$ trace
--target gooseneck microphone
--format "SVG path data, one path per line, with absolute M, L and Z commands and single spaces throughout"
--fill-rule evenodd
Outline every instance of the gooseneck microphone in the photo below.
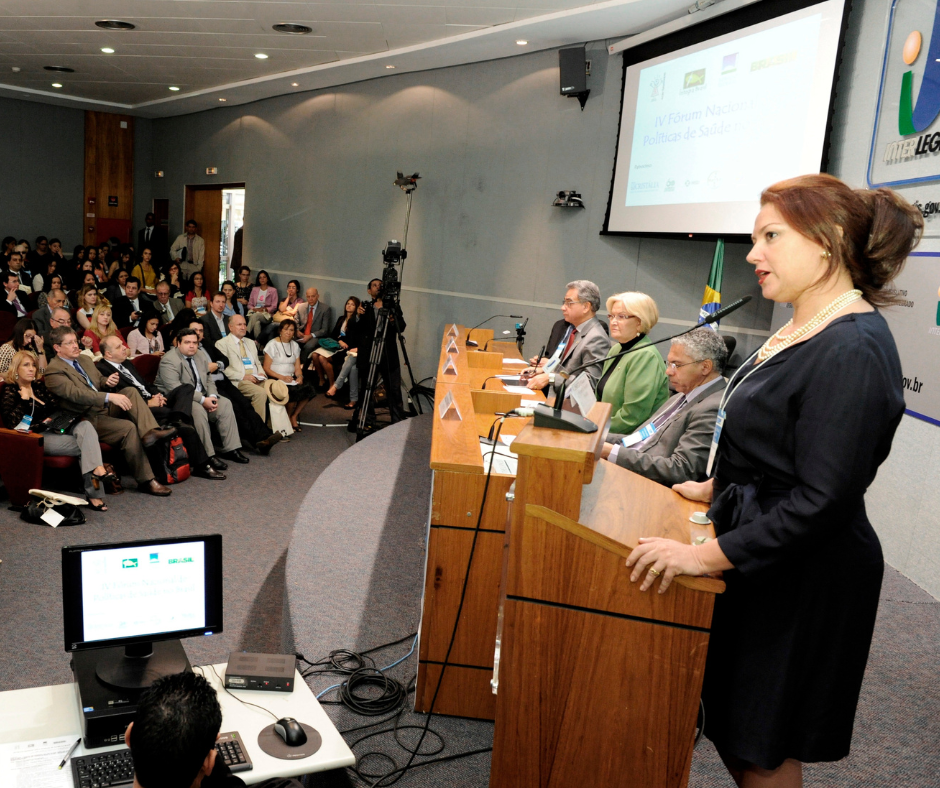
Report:
M 468 330 L 466 338 L 465 345 L 469 347 L 477 347 L 479 344 L 470 340 L 470 335 L 472 331 L 484 325 L 493 319 L 502 318 L 522 319 L 524 317 L 520 315 L 493 315 L 475 326 Z
M 562 410 L 567 380 L 577 373 L 597 364 L 602 364 L 609 360 L 619 358 L 640 349 L 637 345 L 614 355 L 594 360 L 579 366 L 570 371 L 560 370 L 556 373 L 562 375 L 564 379 L 555 400 L 555 404 L 553 408 L 541 404 L 535 407 L 535 426 L 589 433 L 597 431 L 598 427 L 595 423 L 577 414 Z M 751 300 L 753 296 L 747 295 L 710 315 L 702 322 L 676 334 L 642 346 L 647 347 L 670 341 L 689 333 L 707 324 L 714 323 L 735 311 Z

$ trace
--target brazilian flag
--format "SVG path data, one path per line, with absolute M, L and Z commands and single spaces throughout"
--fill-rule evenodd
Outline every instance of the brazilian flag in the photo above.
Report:
M 721 305 L 721 286 L 723 273 L 724 239 L 718 239 L 708 280 L 704 294 L 698 322 L 703 323 L 707 317 L 720 309 Z M 711 327 L 717 330 L 719 323 L 711 323 Z

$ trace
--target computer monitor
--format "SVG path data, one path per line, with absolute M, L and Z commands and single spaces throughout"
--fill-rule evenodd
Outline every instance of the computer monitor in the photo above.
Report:
M 208 535 L 134 541 L 119 543 L 70 546 L 62 547 L 62 570 L 64 645 L 67 652 L 101 649 L 96 665 L 97 678 L 114 687 L 139 690 L 150 685 L 156 678 L 189 669 L 179 638 L 214 634 L 222 631 L 222 536 Z

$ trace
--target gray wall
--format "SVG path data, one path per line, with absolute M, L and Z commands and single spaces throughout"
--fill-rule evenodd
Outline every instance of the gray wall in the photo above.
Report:
M 32 246 L 37 235 L 61 238 L 65 252 L 70 254 L 73 246 L 82 243 L 83 231 L 84 137 L 84 111 L 6 98 L 0 98 L 0 170 L 4 178 L 4 187 L 0 192 L 0 235 L 27 239 Z
M 402 303 L 409 326 L 407 335 L 416 377 L 430 376 L 436 370 L 442 330 L 449 320 L 473 325 L 498 312 L 530 315 L 528 351 L 536 353 L 559 314 L 565 283 L 574 278 L 594 279 L 604 295 L 638 288 L 657 299 L 664 319 L 654 334 L 664 336 L 696 318 L 714 249 L 714 243 L 601 237 L 619 120 L 621 60 L 610 60 L 601 45 L 592 45 L 591 96 L 583 113 L 576 101 L 559 96 L 557 53 L 552 51 L 436 71 L 404 75 L 153 122 L 153 168 L 166 170 L 165 181 L 153 181 L 154 195 L 171 199 L 171 236 L 181 230 L 184 185 L 207 182 L 205 167 L 218 166 L 218 182 L 246 182 L 245 259 L 254 268 L 273 270 L 279 285 L 292 276 L 317 285 L 332 305 L 340 308 L 348 294 L 362 295 L 365 281 L 381 273 L 380 251 L 387 240 L 402 236 L 406 196 L 392 184 L 397 169 L 422 174 L 412 213 Z M 726 254 L 725 298 L 757 292 L 751 267 L 742 261 L 747 248 L 735 245 Z M 740 335 L 740 343 L 753 345 L 768 326 L 772 307 L 757 299 L 727 322 L 759 333 Z M 555 193 L 562 189 L 579 189 L 589 207 L 582 211 L 550 207 Z M 498 329 L 512 327 L 509 320 L 493 323 Z

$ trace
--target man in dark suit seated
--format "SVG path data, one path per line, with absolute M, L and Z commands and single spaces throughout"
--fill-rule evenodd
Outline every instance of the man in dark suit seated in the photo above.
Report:
M 46 305 L 38 308 L 33 312 L 32 319 L 36 323 L 37 331 L 46 340 L 53 327 L 52 315 L 55 310 L 59 308 L 67 308 L 67 298 L 65 294 L 62 290 L 53 290 L 49 292 Z
M 31 272 L 25 265 L 25 257 L 22 252 L 16 251 L 11 254 L 8 264 L 9 271 L 17 275 L 19 289 L 24 293 L 28 294 L 32 292 L 32 282 L 33 276 Z
M 154 385 L 146 382 L 134 364 L 127 360 L 128 348 L 115 336 L 108 336 L 101 340 L 102 359 L 96 363 L 96 367 L 103 377 L 108 378 L 116 371 L 120 376 L 115 386 L 105 386 L 104 391 L 121 391 L 128 388 L 136 389 L 159 423 L 173 423 L 184 443 L 194 475 L 213 480 L 223 480 L 227 477 L 211 466 L 209 457 L 194 427 L 192 413 L 194 388 L 190 385 L 182 385 L 164 395 Z
M 61 409 L 84 416 L 93 424 L 101 440 L 121 450 L 137 482 L 140 491 L 159 496 L 169 496 L 172 490 L 157 481 L 144 451 L 162 440 L 171 438 L 177 434 L 176 428 L 161 429 L 140 394 L 135 389 L 127 389 L 125 393 L 110 393 L 105 388 L 117 384 L 120 375 L 115 371 L 109 378 L 104 378 L 87 356 L 81 356 L 81 349 L 74 330 L 69 327 L 59 327 L 51 332 L 51 342 L 56 355 L 46 367 L 45 382 L 48 389 L 61 399 Z
M 134 276 L 128 278 L 125 284 L 125 296 L 116 298 L 113 304 L 112 309 L 114 323 L 120 328 L 131 326 L 136 328 L 145 306 L 150 302 L 140 292 L 141 281 Z
M 209 311 L 199 319 L 204 327 L 205 344 L 215 347 L 216 343 L 228 335 L 228 317 L 223 314 L 226 301 L 224 293 L 218 292 L 211 298 Z
M 705 479 L 707 462 L 719 406 L 726 384 L 722 376 L 728 356 L 727 346 L 712 328 L 703 327 L 673 340 L 667 359 L 666 374 L 676 392 L 640 429 L 630 435 L 609 434 L 601 455 L 607 460 L 667 486 Z
M 20 282 L 18 274 L 13 271 L 7 271 L 2 274 L 2 280 L 5 298 L 0 298 L 0 310 L 8 312 L 14 315 L 16 319 L 26 317 L 29 310 L 21 297 L 23 294 L 19 292 Z

